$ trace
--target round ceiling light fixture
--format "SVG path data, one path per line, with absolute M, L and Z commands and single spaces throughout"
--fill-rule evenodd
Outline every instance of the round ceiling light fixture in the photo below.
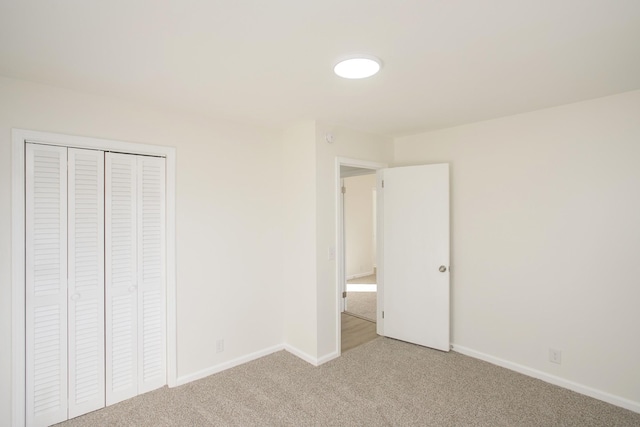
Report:
M 377 57 L 369 55 L 352 55 L 350 56 L 341 58 L 334 67 L 335 74 L 341 77 L 349 79 L 360 79 L 369 77 L 374 75 L 381 69 L 381 61 Z

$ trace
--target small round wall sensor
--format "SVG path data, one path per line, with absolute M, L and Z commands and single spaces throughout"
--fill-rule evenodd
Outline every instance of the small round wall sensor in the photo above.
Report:
M 326 142 L 330 144 L 334 142 L 334 135 L 331 133 L 327 133 L 326 132 L 325 137 Z

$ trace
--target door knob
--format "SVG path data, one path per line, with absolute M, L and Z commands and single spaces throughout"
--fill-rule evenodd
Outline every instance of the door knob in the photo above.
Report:
M 439 272 L 446 272 L 447 269 L 446 266 L 442 265 L 439 268 Z

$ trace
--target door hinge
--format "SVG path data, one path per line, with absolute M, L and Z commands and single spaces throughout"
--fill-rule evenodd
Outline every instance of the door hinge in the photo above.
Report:
M 346 194 L 346 187 L 344 186 L 342 186 L 341 189 L 342 194 Z
M 381 185 L 382 188 L 384 188 L 384 180 L 382 180 Z
M 384 320 L 384 311 L 382 311 L 382 317 Z
M 345 291 L 343 291 L 342 296 L 343 298 L 347 298 L 347 292 Z

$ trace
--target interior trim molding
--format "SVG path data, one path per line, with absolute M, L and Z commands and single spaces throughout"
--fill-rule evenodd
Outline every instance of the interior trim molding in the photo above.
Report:
M 319 363 L 315 366 L 319 366 L 339 357 L 339 352 L 335 351 L 321 357 L 317 359 Z
M 299 349 L 288 344 L 284 344 L 283 347 L 286 351 L 301 359 L 314 366 L 318 366 L 322 363 L 319 363 L 319 359 L 310 355 L 307 353 Z
M 180 386 L 232 368 L 261 358 L 280 351 L 284 350 L 314 366 L 318 366 L 336 358 L 339 356 L 337 352 L 333 352 L 320 358 L 315 358 L 308 354 L 294 347 L 287 344 L 278 344 L 234 359 L 229 361 L 218 364 L 198 371 L 191 374 L 178 377 L 176 385 Z
M 547 382 L 608 403 L 630 410 L 640 414 L 640 403 L 600 390 L 578 383 L 535 369 L 503 359 L 462 346 L 456 344 L 452 344 L 452 350 L 461 354 L 485 361 L 498 366 Z
M 177 386 L 183 385 L 209 376 L 226 370 L 252 361 L 269 355 L 279 351 L 285 350 L 285 346 L 283 344 L 279 344 L 242 356 L 241 356 L 232 360 L 218 364 L 208 368 L 203 369 L 188 375 L 181 376 L 177 378 Z
M 25 293 L 25 143 L 30 142 L 52 145 L 120 152 L 134 154 L 166 157 L 166 247 L 167 355 L 167 383 L 170 388 L 177 385 L 176 288 L 176 255 L 175 210 L 176 149 L 172 147 L 94 138 L 12 128 L 12 203 L 11 234 L 12 248 L 11 257 L 12 279 L 12 325 L 11 370 L 12 374 L 11 393 L 11 425 L 24 425 L 26 420 L 25 407 L 26 403 L 25 394 Z
M 347 280 L 358 279 L 356 278 L 366 277 L 374 274 L 375 272 L 375 270 L 370 270 L 372 271 L 365 272 L 352 275 L 346 277 Z

